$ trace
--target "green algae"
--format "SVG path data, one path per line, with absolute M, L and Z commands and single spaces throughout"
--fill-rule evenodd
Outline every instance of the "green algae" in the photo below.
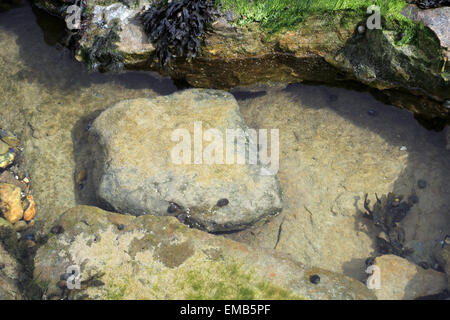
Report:
M 418 43 L 417 36 L 420 31 L 421 23 L 412 21 L 402 14 L 402 10 L 406 7 L 407 3 L 402 0 L 304 0 L 297 1 L 285 0 L 257 0 L 253 1 L 243 0 L 218 0 L 217 3 L 224 10 L 232 10 L 238 15 L 237 24 L 242 25 L 255 22 L 260 24 L 268 33 L 277 33 L 284 30 L 290 30 L 303 21 L 309 16 L 320 14 L 324 20 L 329 19 L 329 16 L 344 11 L 353 16 L 358 16 L 362 21 L 368 17 L 367 8 L 372 5 L 378 6 L 382 17 L 384 21 L 384 27 L 390 30 L 396 30 L 404 34 L 399 44 Z
M 186 299 L 199 300 L 209 299 L 216 300 L 222 300 L 226 299 L 241 300 L 266 299 L 274 300 L 285 299 L 304 299 L 287 290 L 268 281 L 255 276 L 254 270 L 250 270 L 244 263 L 237 261 L 228 261 L 218 261 L 208 264 L 208 269 L 201 272 L 197 270 L 190 270 L 185 273 L 184 278 L 178 284 L 181 290 L 185 290 L 186 294 Z

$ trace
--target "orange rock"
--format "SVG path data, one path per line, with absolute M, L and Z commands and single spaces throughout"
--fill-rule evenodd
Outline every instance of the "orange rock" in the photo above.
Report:
M 23 218 L 23 208 L 21 202 L 21 189 L 15 186 L 10 184 L 5 183 L 0 185 L 0 211 L 7 220 L 13 224 Z
M 28 206 L 26 210 L 24 212 L 24 219 L 25 221 L 29 221 L 33 219 L 35 217 L 36 213 L 36 206 L 33 198 L 32 195 L 28 195 L 26 198 L 28 201 Z

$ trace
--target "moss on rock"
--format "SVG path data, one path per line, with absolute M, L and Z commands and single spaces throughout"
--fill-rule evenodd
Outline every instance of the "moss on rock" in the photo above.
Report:
M 322 275 L 323 280 L 319 286 L 309 283 L 309 270 L 300 264 L 264 251 L 251 249 L 241 244 L 186 227 L 173 217 L 143 216 L 136 218 L 103 211 L 94 207 L 79 206 L 65 213 L 58 223 L 64 227 L 64 233 L 51 237 L 47 243 L 38 250 L 35 260 L 35 281 L 47 287 L 48 298 L 60 298 L 68 295 L 72 299 L 274 299 L 287 299 L 350 298 L 370 299 L 374 296 L 361 284 L 354 280 L 319 269 L 314 270 Z M 81 267 L 81 290 L 63 291 L 57 285 L 61 275 L 65 273 L 68 266 L 74 264 Z M 113 223 L 120 216 L 127 222 L 125 227 L 120 229 Z M 97 278 L 96 285 L 92 285 L 92 278 Z

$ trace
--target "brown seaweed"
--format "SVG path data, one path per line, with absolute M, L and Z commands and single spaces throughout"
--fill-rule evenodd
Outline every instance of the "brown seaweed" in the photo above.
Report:
M 157 6 L 152 6 L 141 14 L 141 18 L 144 28 L 150 39 L 156 46 L 156 57 L 161 66 L 167 66 L 174 57 L 185 57 L 189 60 L 196 57 L 199 53 L 200 49 L 200 39 L 205 33 L 207 28 L 214 18 L 215 13 L 214 6 L 214 1 L 202 0 L 175 0 L 169 3 L 161 2 Z

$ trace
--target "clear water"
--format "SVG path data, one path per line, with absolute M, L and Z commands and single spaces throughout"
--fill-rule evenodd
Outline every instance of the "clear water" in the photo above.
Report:
M 391 192 L 407 195 L 415 192 L 420 199 L 403 222 L 406 233 L 406 241 L 417 248 L 418 259 L 430 261 L 432 254 L 445 234 L 450 234 L 450 163 L 444 134 L 426 130 L 417 123 L 410 112 L 382 104 L 367 93 L 323 86 L 272 84 L 233 90 L 248 125 L 253 128 L 280 128 L 280 167 L 279 176 L 284 193 L 284 211 L 267 224 L 225 236 L 253 245 L 273 249 L 283 220 L 283 227 L 276 250 L 284 252 L 304 263 L 342 272 L 359 279 L 364 277 L 364 260 L 374 252 L 374 241 L 377 231 L 361 217 L 363 195 L 368 193 L 373 202 L 374 194 L 382 195 Z M 119 74 L 91 74 L 59 43 L 62 35 L 60 22 L 49 16 L 35 12 L 28 6 L 0 13 L 0 127 L 13 131 L 20 137 L 24 148 L 20 167 L 31 177 L 33 194 L 38 204 L 37 225 L 48 228 L 61 212 L 77 204 L 96 204 L 91 190 L 78 190 L 75 181 L 76 174 L 86 165 L 89 155 L 85 145 L 87 125 L 103 110 L 124 99 L 165 95 L 175 92 L 177 88 L 173 80 L 148 72 L 126 72 Z M 419 189 L 416 182 L 422 178 L 428 182 L 426 189 Z

